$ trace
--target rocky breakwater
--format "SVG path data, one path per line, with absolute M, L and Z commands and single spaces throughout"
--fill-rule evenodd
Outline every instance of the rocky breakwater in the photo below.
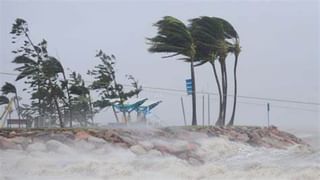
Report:
M 257 147 L 284 149 L 294 146 L 299 146 L 301 149 L 310 147 L 300 139 L 293 135 L 279 130 L 275 127 L 265 128 L 267 127 L 249 127 L 245 126 L 225 127 L 209 127 L 191 126 L 189 127 L 172 127 L 152 129 L 148 128 L 146 129 L 123 128 L 88 129 L 0 129 L 0 149 L 3 150 L 11 149 L 32 151 L 32 149 L 47 151 L 71 148 L 86 149 L 90 150 L 94 149 L 105 148 L 106 144 L 132 152 L 138 156 L 143 155 L 161 156 L 172 155 L 193 165 L 203 164 L 207 159 L 208 154 L 206 152 L 203 141 L 210 142 L 215 142 L 208 148 L 217 148 L 217 152 L 216 156 L 219 157 L 226 154 L 228 148 L 237 151 L 235 148 L 226 146 L 220 142 L 225 141 Z

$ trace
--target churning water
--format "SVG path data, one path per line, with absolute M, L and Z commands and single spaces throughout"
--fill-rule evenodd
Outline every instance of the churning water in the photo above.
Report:
M 309 179 L 320 179 L 320 155 L 319 150 L 312 150 L 308 148 L 300 146 L 295 146 L 285 150 L 266 148 L 259 148 L 229 141 L 222 138 L 201 138 L 197 140 L 199 146 L 194 153 L 204 161 L 201 163 L 191 163 L 173 155 L 163 154 L 155 150 L 147 150 L 142 153 L 133 153 L 132 150 L 97 141 L 95 143 L 84 141 L 79 141 L 69 145 L 54 140 L 50 140 L 46 142 L 36 142 L 30 145 L 24 150 L 0 150 L 0 180 L 16 180 L 20 179 L 29 180 L 95 180 L 118 179 L 222 179 L 298 179 L 306 180 Z M 153 139 L 147 140 L 143 144 L 151 144 L 158 143 L 162 140 Z M 180 143 L 176 141 L 164 143 Z

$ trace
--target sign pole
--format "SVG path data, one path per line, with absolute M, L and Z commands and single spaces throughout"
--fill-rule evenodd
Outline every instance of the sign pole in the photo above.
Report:
M 269 128 L 270 124 L 270 103 L 267 103 L 267 120 L 268 122 L 267 123 Z
M 187 125 L 186 120 L 185 112 L 183 100 L 183 97 L 181 97 L 181 102 L 182 110 L 184 121 L 185 127 Z
M 205 104 L 205 101 L 204 103 L 205 99 L 205 97 L 203 94 L 202 101 L 202 124 L 204 127 L 204 123 L 205 119 L 204 121 L 205 117 L 205 106 L 204 108 Z
M 208 93 L 208 126 L 210 126 L 210 96 Z

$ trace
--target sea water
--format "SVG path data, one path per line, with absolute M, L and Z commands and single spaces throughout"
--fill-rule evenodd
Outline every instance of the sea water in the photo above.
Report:
M 240 143 L 233 142 L 222 138 L 197 138 L 198 147 L 194 153 L 203 159 L 203 163 L 191 163 L 188 161 L 169 154 L 162 154 L 158 151 L 153 150 L 140 154 L 133 153 L 130 149 L 121 147 L 108 143 L 95 143 L 83 141 L 76 142 L 71 145 L 65 144 L 54 140 L 33 143 L 23 150 L 0 150 L 0 180 L 7 180 L 96 180 L 119 179 L 157 179 L 161 180 L 166 179 L 265 179 L 312 180 L 320 179 L 320 152 L 318 148 L 310 148 L 299 145 L 293 146 L 283 150 L 270 148 L 254 147 Z M 143 143 L 155 143 L 158 139 L 148 139 Z M 177 143 L 176 141 L 166 143 Z

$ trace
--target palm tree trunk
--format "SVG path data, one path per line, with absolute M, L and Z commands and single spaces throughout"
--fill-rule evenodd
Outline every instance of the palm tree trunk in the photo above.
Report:
M 225 61 L 225 57 L 223 60 L 223 65 L 224 81 L 224 94 L 223 99 L 224 97 L 223 103 L 224 101 L 223 116 L 222 114 L 223 118 L 221 119 L 223 119 L 222 124 L 224 127 L 225 123 L 226 114 L 227 104 L 227 85 L 228 87 L 227 82 L 227 73 Z
M 221 117 L 222 101 L 222 97 L 221 86 L 217 72 L 214 62 L 212 62 L 210 61 L 211 64 L 213 69 L 214 75 L 216 80 L 217 88 L 218 86 L 219 100 L 219 115 L 217 121 L 218 122 Z
M 222 126 L 224 125 L 224 121 L 223 118 L 225 117 L 223 117 L 225 109 L 225 77 L 224 70 L 223 59 L 221 58 L 219 58 L 220 65 L 221 71 L 221 76 L 222 92 L 222 97 L 221 108 L 219 114 L 219 118 L 217 122 L 216 123 L 217 126 Z
M 228 126 L 230 126 L 234 125 L 234 121 L 236 108 L 237 96 L 237 76 L 236 71 L 237 69 L 238 55 L 235 55 L 235 59 L 234 72 L 234 96 L 233 109 L 231 118 L 228 124 Z
M 193 58 L 191 58 L 191 64 L 190 62 L 191 68 L 191 72 L 192 88 L 192 125 L 197 125 L 197 121 L 196 106 L 196 95 L 195 80 L 194 66 L 193 62 Z

